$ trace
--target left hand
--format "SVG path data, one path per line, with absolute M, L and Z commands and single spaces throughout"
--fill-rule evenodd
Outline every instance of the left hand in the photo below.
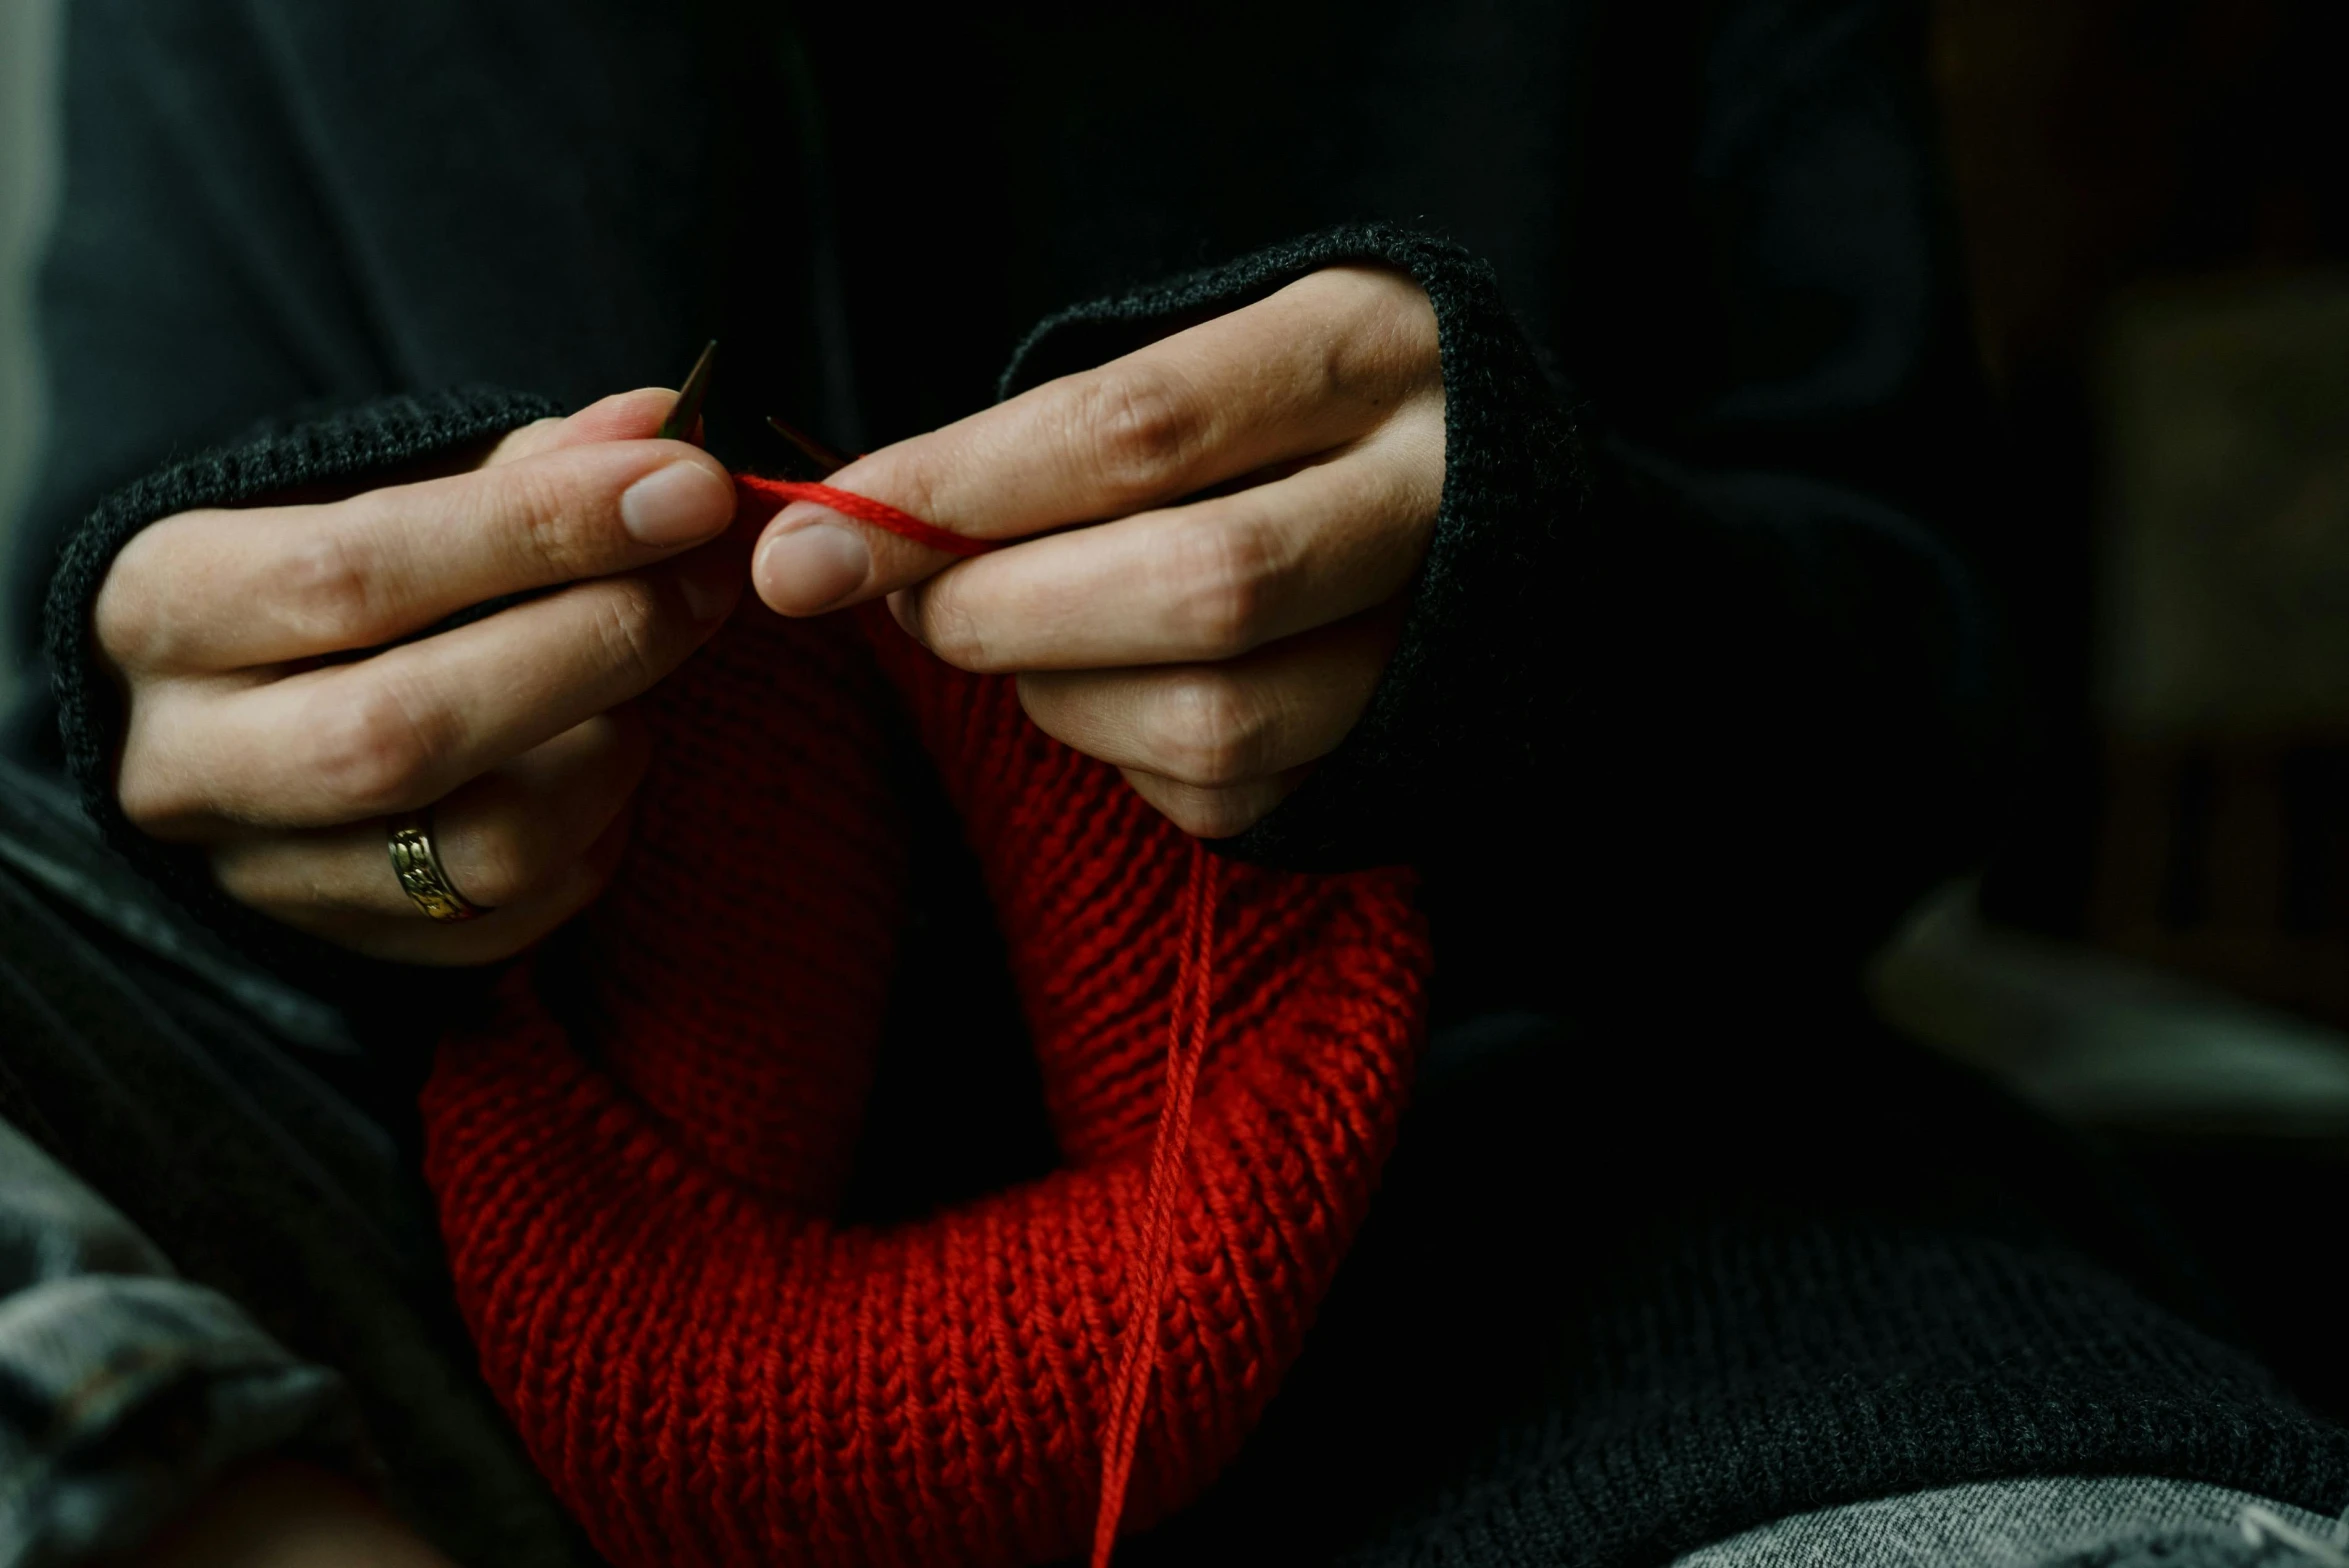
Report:
M 1185 831 L 1208 838 L 1238 834 L 1268 814 L 1355 725 L 1393 652 L 1409 587 L 1428 549 L 1444 478 L 1444 403 L 1436 323 L 1424 294 L 1405 276 L 1358 266 L 1317 271 L 1258 302 L 849 464 L 826 481 L 963 535 L 1024 542 L 963 561 L 806 502 L 791 503 L 770 522 L 757 546 L 752 580 L 770 608 L 807 616 L 887 594 L 900 624 L 946 661 L 972 672 L 1015 674 L 1024 709 L 1048 734 L 1118 767 L 1136 791 Z

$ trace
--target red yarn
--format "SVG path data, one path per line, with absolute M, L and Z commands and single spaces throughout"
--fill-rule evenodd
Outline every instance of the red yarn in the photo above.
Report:
M 1138 1322 L 1129 1325 L 1103 1442 L 1102 1477 L 1091 1561 L 1092 1568 L 1106 1568 L 1112 1556 L 1155 1358 L 1157 1318 L 1162 1303 L 1174 1193 L 1174 1172 L 1187 1147 L 1197 1067 L 1204 1050 L 1208 991 L 1207 943 L 1212 932 L 1214 889 L 1212 864 L 1203 847 L 1194 849 L 1174 1019 L 1159 1129 L 1154 1145 L 1139 1251 L 1147 1282 L 1137 1297 Z M 994 545 L 935 527 L 883 502 L 821 483 L 779 481 L 744 475 L 737 482 L 755 495 L 780 501 L 811 500 L 942 551 L 966 557 L 986 552 Z
M 1103 1442 L 1102 1477 L 1091 1559 L 1092 1568 L 1107 1568 L 1112 1556 L 1156 1355 L 1142 1353 L 1145 1345 L 1155 1348 L 1156 1321 L 1162 1302 L 1174 1194 L 1173 1175 L 1187 1145 L 1197 1065 L 1204 1050 L 1208 975 L 1203 949 L 1212 927 L 1214 886 L 1210 859 L 1202 847 L 1195 850 L 1173 1034 L 1170 1043 L 1161 1122 L 1152 1154 L 1147 1202 L 1139 1250 L 1148 1282 L 1138 1294 L 1139 1322 L 1129 1325 Z M 964 557 L 986 552 L 994 545 L 935 527 L 883 502 L 821 483 L 780 481 L 744 475 L 737 481 L 754 494 L 781 502 L 802 498 L 895 532 L 915 542 Z
M 1146 1273 L 1136 1297 L 1137 1321 L 1129 1324 L 1104 1432 L 1100 1490 L 1090 1568 L 1108 1568 L 1119 1526 L 1156 1355 L 1179 1164 L 1187 1150 L 1197 1074 L 1206 1047 L 1216 883 L 1211 856 L 1194 843 L 1160 1118 L 1151 1158 L 1143 1224 L 1136 1255 Z
M 510 975 L 492 1026 L 444 1044 L 426 1092 L 427 1166 L 486 1377 L 556 1489 L 614 1563 L 1027 1564 L 1110 1550 L 1122 1521 L 1146 1525 L 1197 1493 L 1238 1448 L 1288 1365 L 1361 1217 L 1390 1142 L 1421 1028 L 1428 949 L 1402 872 L 1310 878 L 1215 860 L 1138 800 L 1112 769 L 1053 742 L 1025 720 L 1010 682 L 950 670 L 879 616 L 786 623 L 752 610 L 645 703 L 659 742 L 627 862 L 561 971 Z M 883 715 L 901 702 L 962 819 L 997 911 L 1064 1162 L 1054 1175 L 904 1225 L 844 1228 L 831 1218 L 855 1148 L 904 907 L 905 835 L 891 804 Z
M 737 477 L 737 487 L 778 505 L 795 500 L 813 501 L 846 516 L 886 529 L 922 545 L 958 556 L 971 557 L 996 548 L 999 541 L 981 540 L 934 526 L 883 502 L 816 482 L 786 481 L 746 475 Z

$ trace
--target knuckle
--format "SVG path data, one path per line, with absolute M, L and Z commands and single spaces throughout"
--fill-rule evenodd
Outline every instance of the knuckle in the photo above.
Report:
M 366 645 L 385 640 L 392 632 L 383 622 L 372 576 L 345 532 L 330 528 L 313 530 L 286 544 L 259 590 L 263 601 L 277 606 L 307 643 L 322 650 Z
M 169 769 L 153 766 L 140 750 L 126 748 L 116 787 L 117 802 L 126 819 L 140 831 L 155 837 L 190 814 L 195 804 L 188 789 Z
M 98 650 L 118 668 L 127 669 L 164 662 L 169 654 L 161 611 L 166 600 L 157 586 L 164 574 L 155 556 L 168 552 L 159 525 L 133 537 L 118 554 L 106 573 L 92 609 L 91 631 Z
M 152 771 L 133 769 L 126 765 L 117 783 L 117 803 L 127 820 L 140 831 L 149 833 L 176 815 L 180 804 L 179 792 L 159 785 L 157 777 Z
M 1264 731 L 1258 710 L 1232 678 L 1215 671 L 1190 672 L 1171 680 L 1153 707 L 1146 743 L 1156 772 L 1187 785 L 1210 790 L 1234 784 L 1252 776 Z
M 1284 567 L 1272 528 L 1258 521 L 1236 518 L 1183 530 L 1172 601 L 1185 641 L 1209 659 L 1230 658 L 1246 652 L 1263 640 Z
M 117 802 L 125 817 L 135 828 L 152 836 L 185 814 L 188 805 L 184 792 L 165 782 L 162 776 L 150 771 L 134 772 L 126 768 L 117 786 Z
M 602 568 L 592 560 L 577 522 L 580 509 L 575 489 L 557 461 L 521 464 L 497 475 L 496 515 L 535 574 L 551 581 L 566 581 L 595 575 Z
M 520 901 L 547 880 L 544 847 L 536 837 L 510 821 L 490 825 L 474 833 L 453 850 L 451 874 L 465 898 L 484 907 L 499 907 Z
M 1344 268 L 1317 275 L 1329 284 L 1328 331 L 1320 371 L 1324 394 L 1384 407 L 1422 386 L 1441 385 L 1440 341 L 1433 309 L 1419 285 L 1404 274 L 1380 268 Z
M 1103 478 L 1125 492 L 1149 492 L 1185 470 L 1206 439 L 1208 419 L 1196 396 L 1177 374 L 1163 366 L 1145 362 L 1114 366 L 1085 382 L 1076 413 L 1081 429 L 1089 433 L 1088 455 Z
M 1342 265 L 1323 269 L 1300 280 L 1299 291 L 1312 293 L 1316 307 L 1338 323 L 1358 330 L 1372 326 L 1391 313 L 1410 285 L 1400 275 L 1376 266 Z
M 369 681 L 354 692 L 315 703 L 302 729 L 309 738 L 307 762 L 313 777 L 326 796 L 357 818 L 409 807 L 429 797 L 434 770 L 444 747 L 393 686 Z
M 652 685 L 666 670 L 664 629 L 665 619 L 659 594 L 652 584 L 641 577 L 629 577 L 598 584 L 592 627 L 608 668 L 639 689 Z
M 169 839 L 183 836 L 185 829 L 205 814 L 214 780 L 200 758 L 187 755 L 188 725 L 166 687 L 143 697 L 135 695 L 126 717 L 124 739 L 115 781 L 117 803 L 132 825 L 150 836 Z

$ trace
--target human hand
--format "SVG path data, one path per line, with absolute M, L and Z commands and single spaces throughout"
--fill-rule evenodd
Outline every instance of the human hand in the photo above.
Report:
M 625 832 L 625 808 L 648 762 L 644 732 L 625 707 L 716 632 L 740 595 L 744 561 L 738 547 L 700 548 L 724 533 L 735 511 L 732 481 L 718 461 L 682 442 L 651 440 L 675 394 L 648 388 L 510 433 L 476 468 L 323 502 L 177 514 L 145 528 L 116 558 L 94 604 L 95 647 L 127 701 L 117 792 L 128 819 L 157 839 L 200 846 L 229 895 L 288 924 L 372 956 L 434 965 L 487 962 L 522 949 L 592 900 L 613 871 Z M 403 893 L 386 852 L 385 817 L 433 806 L 437 854 L 458 890 L 488 913 L 460 924 L 431 921 Z M 461 627 L 386 648 L 482 601 L 537 589 L 553 590 Z
M 804 501 L 786 506 L 766 527 L 754 556 L 753 582 L 772 609 L 805 616 L 889 593 L 899 623 L 948 662 L 974 672 L 1015 673 L 1022 705 L 1044 731 L 1119 768 L 1137 791 L 1188 833 L 1218 838 L 1245 830 L 1276 806 L 1359 719 L 1395 646 L 1406 588 L 1427 552 L 1444 478 L 1444 401 L 1435 317 L 1421 290 L 1394 272 L 1346 266 L 1314 273 L 1256 303 L 847 465 L 826 481 L 963 535 L 1024 542 L 959 560 Z

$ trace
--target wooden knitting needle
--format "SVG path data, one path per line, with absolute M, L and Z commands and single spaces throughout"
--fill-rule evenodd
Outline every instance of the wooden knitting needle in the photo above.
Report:
M 833 452 L 812 437 L 775 416 L 769 415 L 766 422 L 804 455 L 815 468 L 813 478 L 821 480 L 844 466 L 848 460 Z
M 658 438 L 691 441 L 705 403 L 712 377 L 716 340 L 708 341 L 684 383 L 671 410 L 657 431 Z M 766 422 L 800 452 L 814 468 L 813 478 L 821 479 L 843 467 L 848 461 L 808 434 L 771 414 Z
M 706 344 L 679 393 L 672 409 L 657 431 L 658 438 L 692 441 L 709 388 L 716 344 L 714 338 Z

